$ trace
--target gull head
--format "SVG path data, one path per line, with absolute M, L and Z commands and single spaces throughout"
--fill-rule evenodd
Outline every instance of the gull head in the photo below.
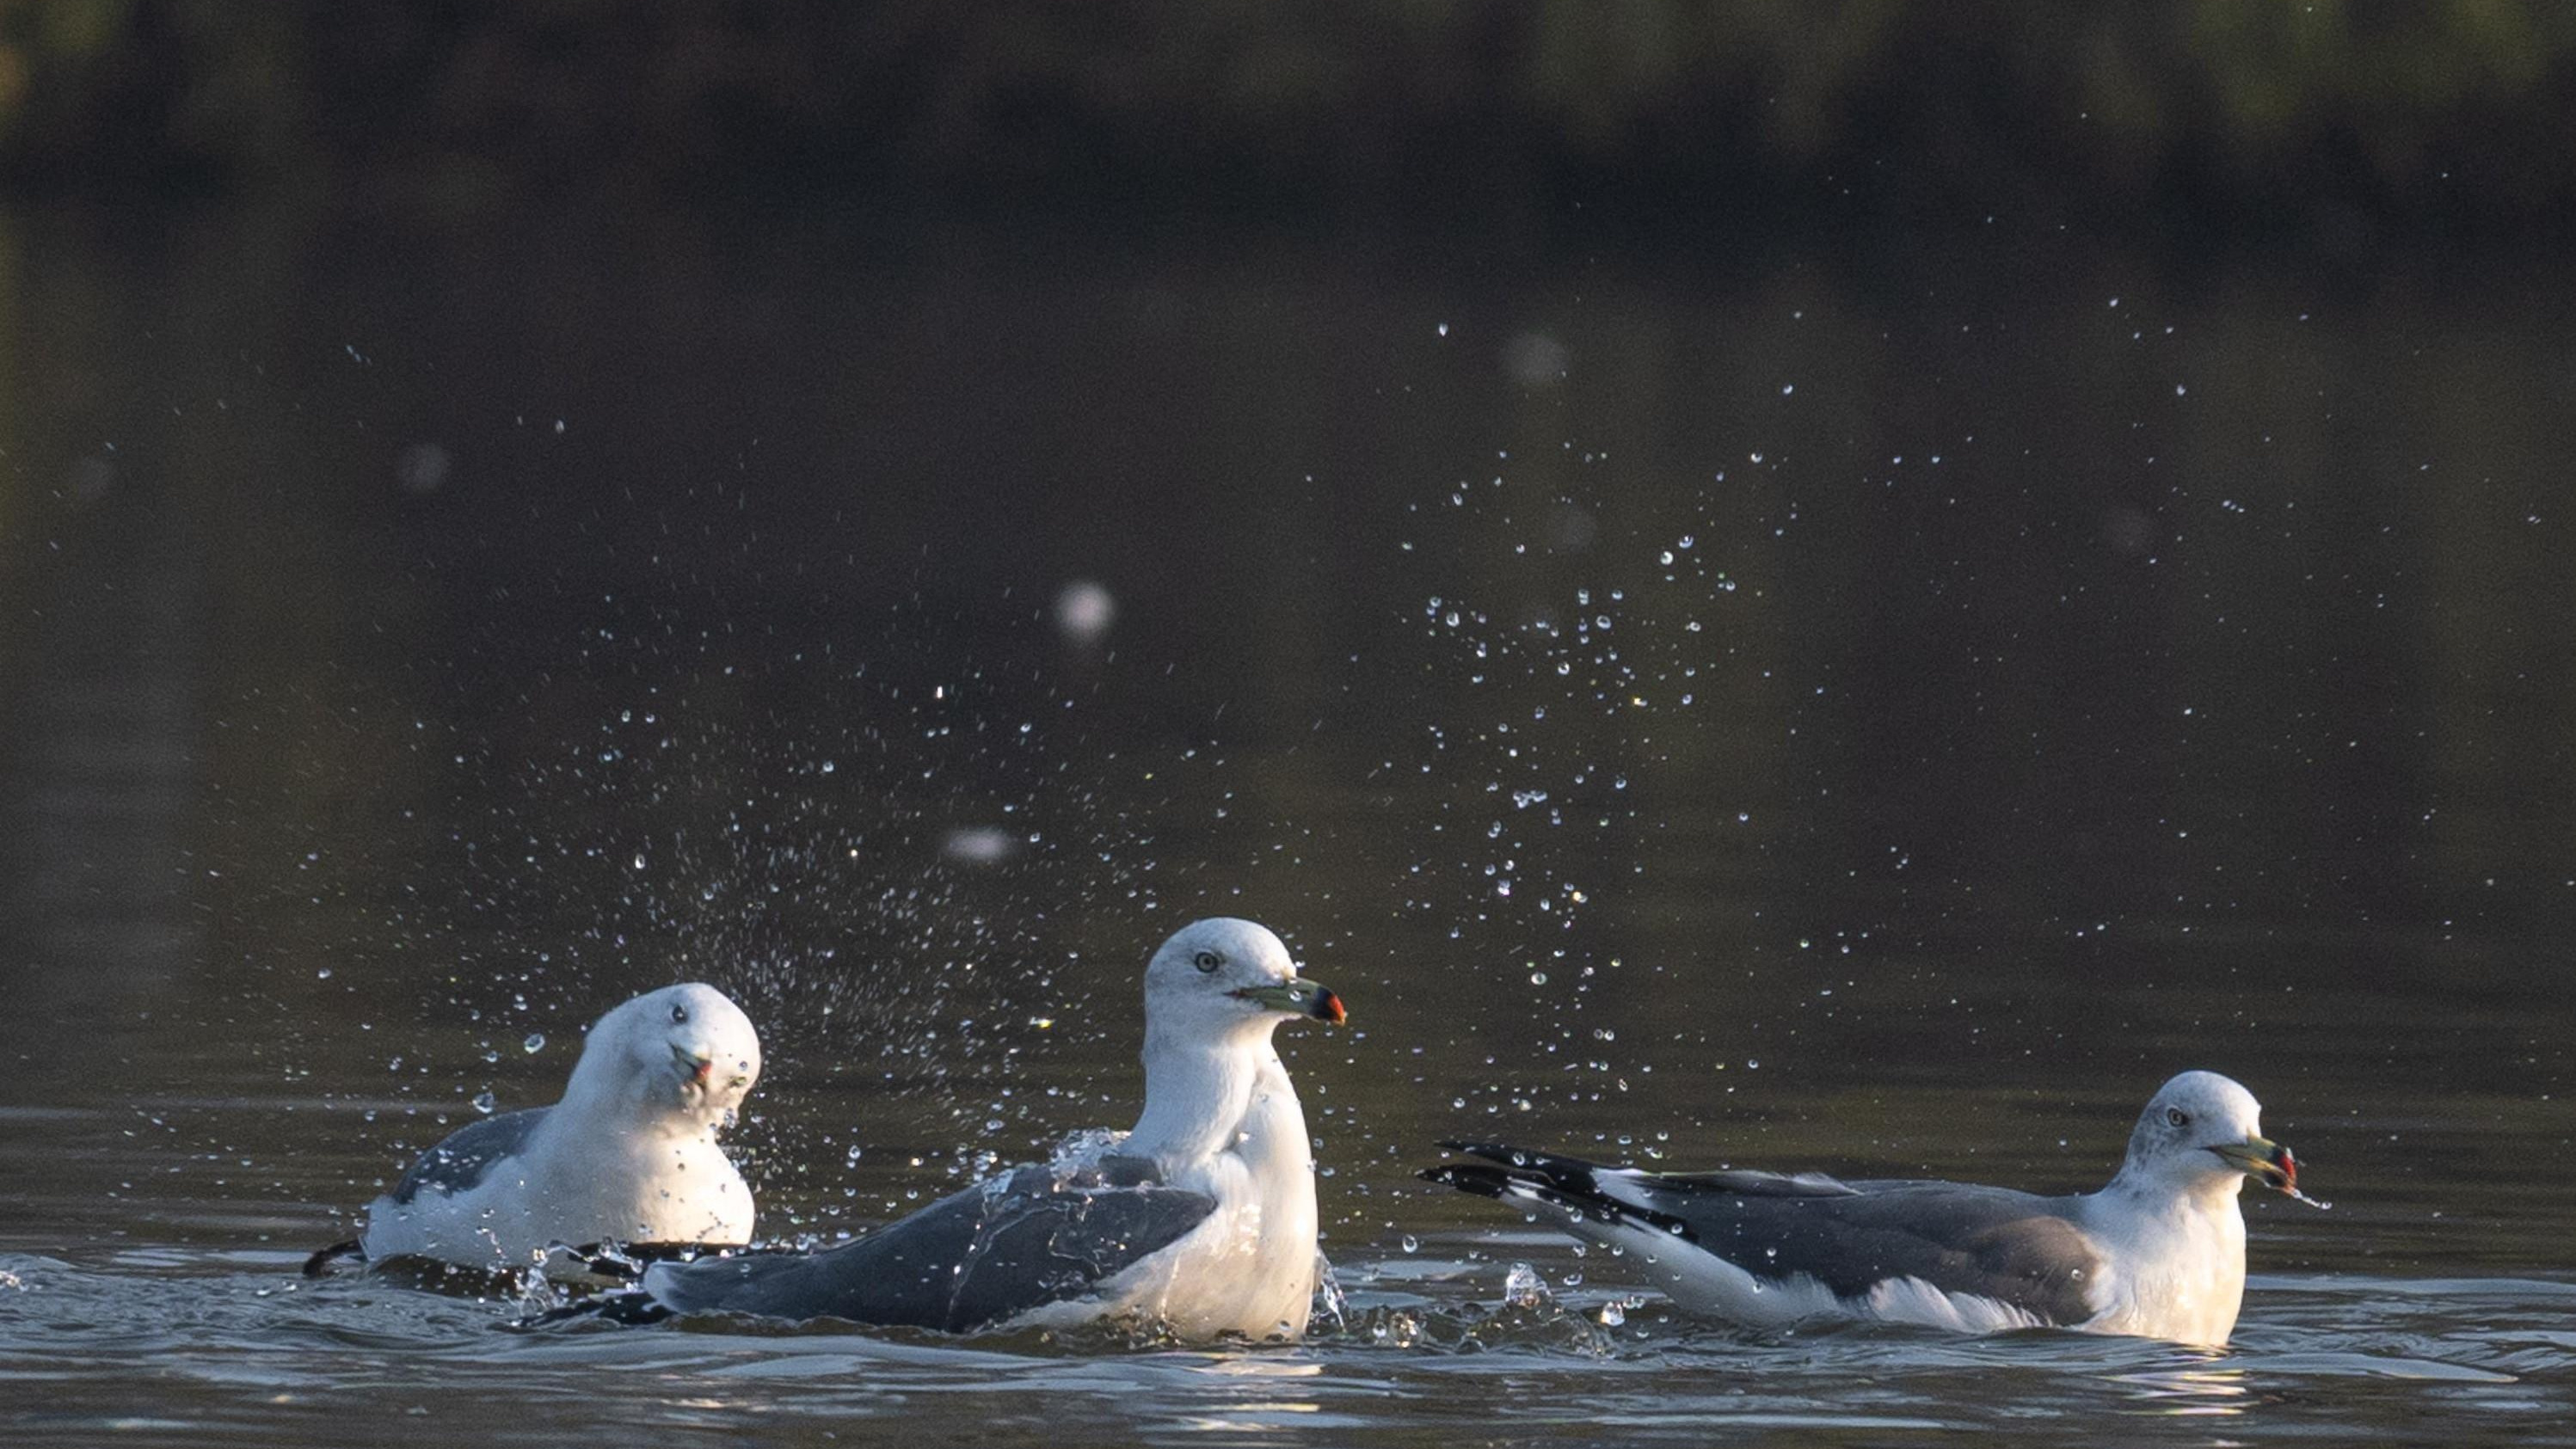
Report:
M 699 982 L 661 988 L 631 999 L 605 1015 L 593 1029 L 584 1050 L 583 1066 L 602 1053 L 615 1072 L 643 1102 L 705 1123 L 723 1119 L 738 1108 L 758 1078 L 761 1058 L 757 1032 L 747 1015 L 721 991 Z
M 2184 1189 L 2236 1192 L 2247 1177 L 2285 1193 L 2296 1195 L 2297 1164 L 2290 1150 L 2261 1136 L 2258 1102 L 2244 1086 L 2225 1076 L 2207 1071 L 2186 1071 L 2166 1082 L 2145 1107 L 2132 1134 L 2122 1174 Z
M 1255 1027 L 1265 1033 L 1280 1020 L 1305 1016 L 1339 1024 L 1346 1014 L 1339 996 L 1319 983 L 1299 977 L 1289 950 L 1272 931 L 1254 922 L 1232 918 L 1212 918 L 1190 923 L 1170 937 L 1151 958 L 1145 976 L 1145 1004 L 1148 1032 L 1223 1039 Z

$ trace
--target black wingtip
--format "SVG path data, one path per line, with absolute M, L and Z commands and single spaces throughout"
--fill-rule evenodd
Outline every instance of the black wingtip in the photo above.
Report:
M 1479 1195 L 1500 1198 L 1509 1178 L 1504 1170 L 1479 1163 L 1447 1163 L 1420 1170 L 1416 1175 L 1419 1179 L 1448 1186 Z M 1436 1144 L 1444 1150 L 1508 1164 L 1513 1150 L 1495 1144 L 1456 1139 L 1443 1139 Z
M 547 1329 L 569 1322 L 592 1319 L 629 1326 L 658 1324 L 674 1316 L 674 1311 L 645 1292 L 629 1290 L 603 1294 L 520 1319 L 512 1327 L 521 1330 Z
M 1534 1172 L 1550 1178 L 1588 1174 L 1598 1165 L 1584 1160 L 1499 1142 L 1460 1139 L 1443 1141 L 1439 1145 L 1450 1151 L 1485 1160 L 1516 1172 Z
M 329 1245 L 317 1250 L 306 1259 L 301 1269 L 302 1277 L 318 1279 L 329 1275 L 342 1260 L 363 1263 L 364 1258 L 361 1240 L 351 1239 Z
M 1502 1169 L 1476 1163 L 1456 1163 L 1441 1165 L 1421 1170 L 1416 1175 L 1419 1179 L 1489 1198 L 1501 1198 L 1511 1181 L 1509 1174 Z
M 1542 1183 L 1580 1198 L 1596 1195 L 1595 1173 L 1612 1170 L 1588 1160 L 1496 1142 L 1453 1140 L 1440 1143 L 1446 1149 L 1495 1164 L 1511 1178 L 1529 1183 Z

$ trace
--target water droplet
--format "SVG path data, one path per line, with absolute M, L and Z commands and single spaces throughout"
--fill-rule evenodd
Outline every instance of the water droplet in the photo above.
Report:
M 523 1040 L 523 1050 L 531 1055 L 544 1049 L 546 1039 L 543 1034 L 538 1032 L 532 1032 Z
M 1068 642 L 1078 647 L 1092 647 L 1100 642 L 1113 622 L 1117 608 L 1114 597 L 1106 587 L 1094 580 L 1082 579 L 1067 583 L 1054 602 L 1057 627 Z
M 646 856 L 640 850 L 632 857 L 632 867 L 639 871 L 645 869 L 647 864 Z
M 1402 1236 L 1401 1243 L 1402 1251 L 1409 1254 L 1419 1251 L 1419 1240 L 1411 1234 Z
M 477 1094 L 472 1100 L 471 1104 L 478 1113 L 489 1115 L 497 1105 L 495 1095 L 488 1089 Z

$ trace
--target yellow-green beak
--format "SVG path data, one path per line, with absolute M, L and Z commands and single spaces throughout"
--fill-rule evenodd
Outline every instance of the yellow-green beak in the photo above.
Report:
M 1347 1014 L 1341 999 L 1330 989 L 1315 981 L 1304 979 L 1291 980 L 1264 986 L 1239 988 L 1233 995 L 1276 1011 L 1311 1017 L 1335 1024 L 1345 1022 Z
M 674 1058 L 684 1078 L 701 1086 L 708 1085 L 712 1067 L 712 1059 L 688 1047 L 674 1044 L 672 1048 Z
M 2263 1185 L 2285 1193 L 2295 1194 L 2298 1168 L 2290 1149 L 2256 1135 L 2241 1142 L 2213 1145 L 2209 1150 Z

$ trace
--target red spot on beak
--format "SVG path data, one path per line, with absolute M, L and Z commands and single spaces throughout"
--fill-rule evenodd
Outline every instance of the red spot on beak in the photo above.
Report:
M 1347 1021 L 1347 1013 L 1344 1004 L 1338 996 L 1328 988 L 1319 988 L 1311 1010 L 1314 1017 L 1338 1025 Z

